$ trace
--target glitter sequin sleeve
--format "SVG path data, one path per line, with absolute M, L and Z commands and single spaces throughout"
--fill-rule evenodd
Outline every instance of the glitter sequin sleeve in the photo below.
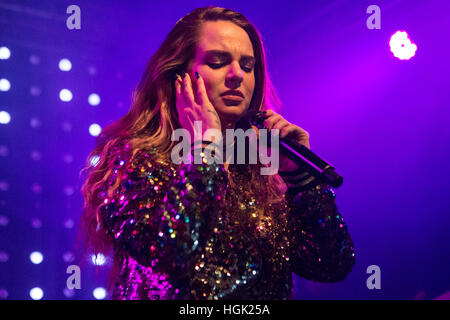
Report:
M 186 164 L 176 165 L 169 161 L 156 161 L 150 152 L 140 151 L 131 162 L 124 158 L 119 157 L 116 161 L 112 174 L 108 181 L 108 185 L 118 183 L 118 187 L 111 196 L 103 194 L 105 204 L 102 208 L 102 223 L 113 241 L 116 251 L 125 253 L 142 266 L 152 268 L 152 272 L 161 272 L 168 275 L 172 275 L 193 269 L 194 258 L 202 251 L 209 236 L 218 220 L 220 200 L 224 195 L 227 179 L 223 165 L 215 164 Z
M 343 280 L 350 272 L 355 262 L 353 243 L 343 218 L 336 206 L 334 191 L 327 185 L 320 184 L 301 192 L 288 192 L 287 197 L 290 208 L 289 221 L 291 236 L 290 255 L 293 272 L 307 279 L 322 282 L 334 282 Z

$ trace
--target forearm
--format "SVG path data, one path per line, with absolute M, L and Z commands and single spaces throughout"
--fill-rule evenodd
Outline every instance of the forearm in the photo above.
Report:
M 351 270 L 355 262 L 353 243 L 343 218 L 336 207 L 334 191 L 327 185 L 319 184 L 304 191 L 298 192 L 291 188 L 287 191 L 287 200 L 290 208 L 289 223 L 291 227 L 291 244 L 290 248 L 293 271 L 306 278 L 317 281 L 330 282 L 343 280 Z

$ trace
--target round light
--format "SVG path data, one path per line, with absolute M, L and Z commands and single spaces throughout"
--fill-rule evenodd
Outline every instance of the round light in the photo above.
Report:
M 66 132 L 70 132 L 72 129 L 72 124 L 70 122 L 66 121 L 64 121 L 61 125 L 62 130 Z
M 31 226 L 36 229 L 38 229 L 42 227 L 42 221 L 38 218 L 32 218 L 31 222 Z
M 32 128 L 36 128 L 40 127 L 42 123 L 40 119 L 35 117 L 34 117 L 30 119 L 30 125 Z
M 64 194 L 68 196 L 69 196 L 73 195 L 75 191 L 73 187 L 71 186 L 65 186 L 64 189 Z
M 414 56 L 417 50 L 417 45 L 412 42 L 408 35 L 406 31 L 398 31 L 392 35 L 389 43 L 390 49 L 394 56 L 401 60 L 408 60 Z
M 7 262 L 9 258 L 9 255 L 5 252 L 0 251 L 0 262 Z
M 11 85 L 10 83 L 7 79 L 3 78 L 1 79 L 0 80 L 0 91 L 8 91 L 10 89 Z
M 95 124 L 91 124 L 89 128 L 89 133 L 93 136 L 97 136 L 101 133 L 101 129 L 100 125 L 93 123 Z
M 70 71 L 72 67 L 72 65 L 70 61 L 70 60 L 64 58 L 59 61 L 59 69 L 62 71 Z
M 34 287 L 36 288 L 31 289 L 29 293 L 31 298 L 34 300 L 38 300 L 42 299 L 42 298 L 44 294 L 42 289 L 38 287 Z
M 35 251 L 30 254 L 30 259 L 33 264 L 40 264 L 43 260 L 43 256 L 41 252 Z
M 74 227 L 74 223 L 75 224 L 73 219 L 67 218 L 69 219 L 65 219 L 64 222 L 64 227 L 67 229 L 72 229 Z
M 95 93 L 93 93 L 89 95 L 88 100 L 89 104 L 93 106 L 97 106 L 100 102 L 101 100 L 99 95 Z
M 4 215 L 0 216 L 0 226 L 5 227 L 9 224 L 9 220 L 7 216 L 2 216 Z
M 0 111 L 0 124 L 8 124 L 10 122 L 11 118 L 10 114 L 8 112 L 4 111 Z
M 0 288 L 0 299 L 7 299 L 8 295 L 8 291 L 6 289 L 2 288 Z
M 73 289 L 65 288 L 63 291 L 64 295 L 68 298 L 70 298 L 74 296 L 75 292 L 75 290 Z
M 73 96 L 71 91 L 67 89 L 62 89 L 59 94 L 60 99 L 65 102 L 68 102 L 72 100 Z
M 0 181 L 0 191 L 7 191 L 9 189 L 9 185 L 7 181 L 1 180 Z
M 37 150 L 33 150 L 30 155 L 31 159 L 35 161 L 37 161 L 41 160 L 42 156 L 41 152 Z
M 10 49 L 4 46 L 2 47 L 0 47 L 0 58 L 1 60 L 5 60 L 10 58 L 11 54 Z
M 36 65 L 40 64 L 40 59 L 39 57 L 35 55 L 31 55 L 29 60 L 31 64 Z
M 101 300 L 105 298 L 106 296 L 106 291 L 105 289 L 101 287 L 98 287 L 93 290 L 93 295 L 97 300 Z
M 92 262 L 94 265 L 101 266 L 105 264 L 106 262 L 106 258 L 102 253 L 98 253 L 97 255 L 94 254 L 91 256 Z
M 6 146 L 2 145 L 0 145 L 0 156 L 6 156 L 4 157 L 8 156 L 9 152 L 9 150 Z
M 73 262 L 75 258 L 74 254 L 72 252 L 68 251 L 63 254 L 63 260 L 68 263 Z
M 34 85 L 30 87 L 30 94 L 33 96 L 39 96 L 41 93 L 41 89 L 37 86 Z

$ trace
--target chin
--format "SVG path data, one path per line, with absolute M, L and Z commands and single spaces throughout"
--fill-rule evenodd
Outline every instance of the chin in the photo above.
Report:
M 237 122 L 244 114 L 247 109 L 240 106 L 225 106 L 226 109 L 224 111 L 223 109 L 217 110 L 218 113 L 222 123 L 227 122 Z

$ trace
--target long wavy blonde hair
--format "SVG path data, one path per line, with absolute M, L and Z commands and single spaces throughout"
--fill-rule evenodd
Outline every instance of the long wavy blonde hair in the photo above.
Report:
M 175 102 L 175 92 L 173 84 L 173 74 L 185 69 L 194 56 L 201 25 L 206 21 L 215 21 L 220 20 L 231 21 L 246 31 L 252 43 L 256 60 L 255 69 L 255 88 L 249 110 L 280 109 L 281 105 L 267 72 L 265 54 L 260 33 L 243 15 L 232 10 L 218 7 L 210 6 L 194 10 L 178 21 L 154 55 L 150 58 L 142 77 L 133 95 L 132 105 L 128 113 L 103 129 L 97 140 L 95 148 L 89 155 L 81 173 L 86 173 L 86 179 L 81 189 L 84 200 L 83 214 L 80 223 L 80 233 L 86 248 L 92 248 L 94 253 L 107 251 L 111 246 L 104 231 L 99 230 L 99 210 L 103 204 L 98 194 L 110 175 L 116 158 L 123 150 L 119 146 L 128 146 L 130 161 L 139 150 L 154 148 L 158 149 L 157 157 L 170 159 L 170 153 L 175 143 L 171 138 L 172 131 L 180 127 Z M 285 190 L 285 185 L 278 175 L 265 176 L 260 174 L 259 166 L 249 166 L 251 173 L 246 190 L 253 190 L 262 204 L 260 210 L 264 210 L 272 203 L 280 201 Z M 91 164 L 93 156 L 100 157 L 96 165 Z M 114 189 L 118 187 L 117 183 L 108 189 Z

